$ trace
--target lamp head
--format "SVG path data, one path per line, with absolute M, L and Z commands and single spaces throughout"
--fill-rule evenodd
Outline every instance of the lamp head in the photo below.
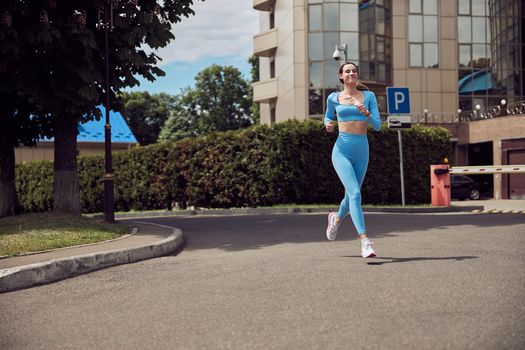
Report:
M 337 61 L 339 61 L 341 58 L 341 54 L 339 49 L 337 48 L 336 48 L 333 53 L 332 57 Z

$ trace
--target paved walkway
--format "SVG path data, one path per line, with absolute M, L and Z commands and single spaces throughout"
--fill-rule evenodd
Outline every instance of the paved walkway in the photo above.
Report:
M 498 200 L 489 199 L 485 200 L 477 200 L 453 201 L 451 205 L 458 207 L 462 207 L 476 205 L 480 205 L 484 207 L 484 212 L 505 213 L 512 212 L 521 213 L 525 213 L 525 200 Z
M 77 247 L 73 247 L 16 257 L 0 259 L 0 293 L 53 282 L 81 274 L 116 265 L 134 262 L 166 255 L 180 249 L 183 243 L 182 231 L 176 228 L 137 221 L 131 222 L 136 228 L 135 233 L 120 239 Z M 521 214 L 525 213 L 525 200 L 479 200 L 477 201 L 453 201 L 451 207 L 423 208 L 368 208 L 364 211 L 383 211 L 418 213 L 446 212 L 451 211 L 507 213 L 511 212 Z M 255 209 L 246 209 L 191 211 L 185 211 L 182 215 L 197 215 L 201 214 L 216 215 L 262 214 L 316 212 L 325 212 L 328 208 L 277 208 Z M 177 215 L 172 212 L 167 212 L 162 215 Z M 150 212 L 141 215 L 152 215 Z M 128 214 L 121 217 L 130 217 Z M 132 214 L 136 216 L 141 214 Z
M 182 232 L 178 229 L 172 227 L 149 223 L 137 222 L 131 222 L 134 227 L 133 233 L 122 238 L 99 243 L 61 249 L 15 257 L 0 259 L 0 293 L 53 282 L 81 274 L 112 266 L 134 262 L 166 255 L 175 251 L 183 244 Z

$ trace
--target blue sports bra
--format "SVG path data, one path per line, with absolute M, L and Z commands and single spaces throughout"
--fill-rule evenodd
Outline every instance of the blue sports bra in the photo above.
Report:
M 371 115 L 369 119 L 358 111 L 355 105 L 340 104 L 338 99 L 340 92 L 334 92 L 329 95 L 327 99 L 327 107 L 324 120 L 326 125 L 326 123 L 334 120 L 336 116 L 338 122 L 353 121 L 362 121 L 369 122 L 374 130 L 378 131 L 381 127 L 381 122 L 375 94 L 370 91 L 362 91 L 364 98 L 363 103 Z

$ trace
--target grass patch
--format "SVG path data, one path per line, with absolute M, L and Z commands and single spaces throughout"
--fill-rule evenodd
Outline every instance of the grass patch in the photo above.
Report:
M 44 213 L 27 214 L 9 217 L 0 219 L 0 256 L 15 256 L 27 253 L 72 246 L 98 242 L 107 240 L 117 238 L 130 232 L 128 228 L 119 224 L 109 224 L 97 219 L 76 216 L 64 213 L 48 212 Z

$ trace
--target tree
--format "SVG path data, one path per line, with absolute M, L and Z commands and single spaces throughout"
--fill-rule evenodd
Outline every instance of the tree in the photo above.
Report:
M 200 134 L 196 116 L 197 112 L 196 98 L 194 97 L 195 91 L 188 87 L 187 87 L 182 90 L 181 94 L 175 96 L 175 102 L 165 123 L 160 132 L 158 140 L 159 142 L 180 140 L 179 139 L 196 136 Z
M 125 92 L 118 95 L 121 106 L 120 111 L 137 139 L 141 145 L 148 145 L 156 142 L 159 136 L 160 131 L 169 116 L 171 110 L 175 108 L 176 104 L 176 97 L 165 93 L 155 94 L 151 95 L 147 92 Z
M 252 102 L 250 110 L 251 117 L 254 123 L 259 124 L 260 122 L 260 107 L 259 103 L 253 101 L 253 88 L 254 87 L 250 86 L 249 93 L 249 98 Z M 252 55 L 248 61 L 251 66 L 251 82 L 252 84 L 259 81 L 259 59 L 257 55 Z
M 19 0 L 5 0 L 0 3 L 0 24 L 1 52 L 9 51 L 15 59 L 5 61 L 0 69 L 7 71 L 15 71 L 16 79 L 8 81 L 6 92 L 33 98 L 37 107 L 34 112 L 52 115 L 55 141 L 55 151 L 54 210 L 80 213 L 78 181 L 76 162 L 76 139 L 78 122 L 101 117 L 96 106 L 104 101 L 106 63 L 110 63 L 109 92 L 113 100 L 117 91 L 124 87 L 137 85 L 138 81 L 134 76 L 138 74 L 151 81 L 164 74 L 156 65 L 159 58 L 154 52 L 146 53 L 144 47 L 156 49 L 164 46 L 175 37 L 170 31 L 171 25 L 192 14 L 192 0 L 98 0 L 94 1 L 38 0 L 33 1 Z M 106 29 L 110 30 L 107 54 L 105 48 Z M 16 39 L 4 41 L 3 37 L 11 37 Z M 108 21 L 103 20 L 107 14 Z
M 50 116 L 36 105 L 35 97 L 26 93 L 20 88 L 21 84 L 18 73 L 31 68 L 27 66 L 27 61 L 20 59 L 31 51 L 27 43 L 22 41 L 12 26 L 13 16 L 8 12 L 0 12 L 0 46 L 1 50 L 0 61 L 0 108 L 0 218 L 18 213 L 18 203 L 15 182 L 15 156 L 14 147 L 19 145 L 32 146 L 41 138 L 45 136 L 52 136 L 52 125 Z
M 250 115 L 251 101 L 249 95 L 249 84 L 243 79 L 239 70 L 232 66 L 222 66 L 214 64 L 198 73 L 195 78 L 195 88 L 186 88 L 182 93 L 179 100 L 182 105 L 171 113 L 161 133 L 161 140 L 174 140 L 185 134 L 198 135 L 216 131 L 233 130 L 246 127 L 254 123 Z
M 51 132 L 51 127 L 50 118 L 45 115 L 37 114 L 31 115 L 28 110 L 36 110 L 28 100 L 26 96 L 21 97 L 15 94 L 9 94 L 3 88 L 0 92 L 0 98 L 2 102 L 0 105 L 0 217 L 13 215 L 18 213 L 18 203 L 15 182 L 15 156 L 14 147 L 22 144 L 26 146 L 34 146 L 37 140 L 44 136 L 49 136 Z M 0 79 L 5 78 L 5 74 L 0 74 Z
M 243 79 L 239 70 L 232 66 L 222 66 L 214 64 L 198 73 L 195 79 L 196 81 L 194 94 L 195 102 L 198 107 L 197 113 L 199 129 L 205 132 L 218 131 L 233 130 L 246 127 L 252 124 L 249 113 L 251 102 L 248 97 L 248 83 Z

